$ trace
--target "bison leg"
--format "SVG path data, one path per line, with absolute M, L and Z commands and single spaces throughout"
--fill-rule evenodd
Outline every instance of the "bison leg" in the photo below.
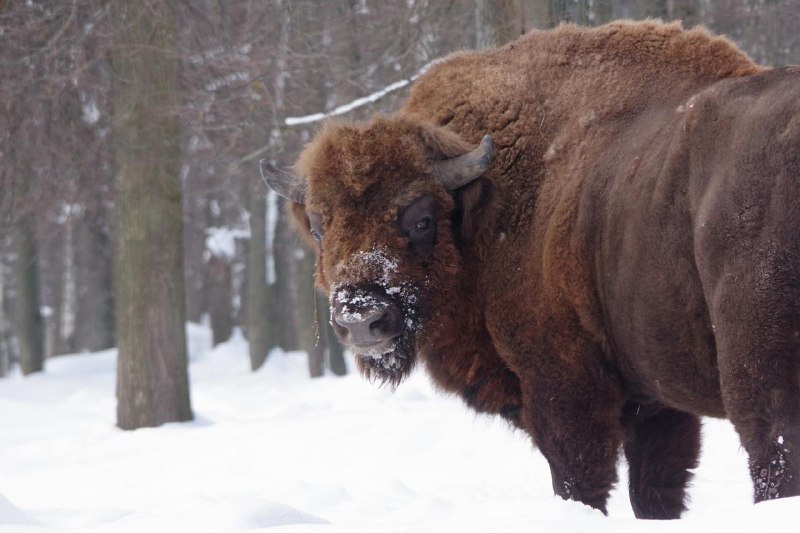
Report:
M 758 502 L 769 499 L 800 495 L 800 422 L 798 381 L 798 365 L 786 364 L 781 368 L 766 369 L 780 361 L 788 362 L 787 353 L 774 343 L 767 343 L 766 350 L 759 349 L 732 361 L 730 356 L 720 356 L 726 362 L 720 365 L 723 397 L 727 413 L 735 428 L 749 457 L 750 472 L 754 487 L 754 500 Z
M 532 384 L 523 391 L 525 405 L 523 410 L 524 422 L 532 436 L 535 443 L 548 461 L 551 470 L 553 489 L 556 495 L 581 502 L 606 513 L 606 502 L 610 491 L 617 479 L 616 464 L 621 438 L 621 428 L 619 422 L 620 407 L 616 394 L 591 380 L 567 382 L 567 376 L 561 375 L 560 379 Z
M 749 466 L 754 488 L 754 500 L 758 502 L 769 499 L 800 495 L 800 394 L 798 383 L 799 368 L 796 359 L 800 355 L 800 351 L 794 342 L 787 342 L 786 336 L 778 331 L 772 339 L 764 339 L 756 347 L 737 335 L 733 344 L 723 340 L 719 343 L 720 377 L 723 399 L 728 416 L 734 426 L 749 457 Z
M 786 251 L 770 250 L 769 254 L 754 260 L 751 268 L 730 271 L 717 283 L 711 303 L 711 316 L 715 330 L 721 391 L 726 413 L 733 424 L 749 457 L 750 473 L 753 481 L 755 501 L 800 495 L 800 276 L 793 256 L 787 257 Z
M 700 446 L 700 422 L 696 416 L 666 408 L 649 408 L 631 401 L 625 408 L 623 418 L 625 433 L 624 451 L 629 465 L 629 494 L 632 507 L 637 518 L 656 519 L 677 519 L 685 508 L 684 501 L 686 485 L 691 477 L 689 470 L 696 467 Z

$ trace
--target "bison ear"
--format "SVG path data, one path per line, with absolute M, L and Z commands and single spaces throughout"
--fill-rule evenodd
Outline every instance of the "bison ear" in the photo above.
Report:
M 306 185 L 305 182 L 292 174 L 277 168 L 271 161 L 265 159 L 260 161 L 260 168 L 262 179 L 267 186 L 281 196 L 297 204 L 305 204 Z
M 486 211 L 490 209 L 494 195 L 494 188 L 493 183 L 489 178 L 481 177 L 471 182 L 453 193 L 456 204 L 453 220 L 458 241 L 463 244 L 471 242 L 478 236 L 476 234 L 480 226 L 478 222 Z
M 289 202 L 287 206 L 294 228 L 300 236 L 303 241 L 311 248 L 314 249 L 316 244 L 310 233 L 311 227 L 310 220 L 304 205 L 293 202 Z

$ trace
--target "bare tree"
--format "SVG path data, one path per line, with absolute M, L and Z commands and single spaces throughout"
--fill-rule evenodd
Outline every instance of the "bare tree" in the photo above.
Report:
M 289 125 L 286 118 L 336 111 L 340 120 L 355 121 L 395 109 L 406 95 L 410 79 L 423 65 L 454 50 L 503 44 L 529 29 L 552 27 L 563 21 L 595 25 L 616 17 L 682 19 L 686 27 L 700 23 L 733 39 L 756 60 L 773 66 L 800 62 L 800 14 L 796 0 L 497 0 L 474 0 L 383 2 L 372 0 L 190 0 L 171 2 L 176 13 L 174 47 L 169 56 L 178 64 L 178 86 L 182 98 L 165 116 L 179 124 L 181 149 L 176 167 L 183 184 L 185 287 L 189 321 L 209 317 L 216 342 L 222 342 L 236 325 L 243 328 L 251 342 L 253 366 L 260 366 L 273 347 L 310 349 L 314 368 L 344 368 L 319 295 L 313 306 L 312 253 L 301 251 L 281 201 L 266 194 L 258 179 L 257 160 L 267 157 L 287 167 L 319 125 L 319 120 Z M 112 286 L 112 250 L 118 229 L 113 222 L 117 208 L 113 144 L 110 57 L 122 53 L 113 43 L 118 2 L 99 0 L 0 1 L 0 240 L 6 239 L 0 254 L 8 267 L 4 284 L 5 330 L 19 349 L 41 340 L 43 333 L 29 334 L 41 327 L 38 312 L 47 309 L 48 354 L 104 348 L 115 344 L 114 307 L 119 299 Z M 230 253 L 218 254 L 210 247 L 210 236 L 218 232 L 236 236 Z M 365 105 L 348 105 L 364 96 L 372 96 Z M 17 261 L 18 250 L 35 255 Z M 313 331 L 315 308 L 320 340 Z M 402 79 L 408 83 L 384 93 Z

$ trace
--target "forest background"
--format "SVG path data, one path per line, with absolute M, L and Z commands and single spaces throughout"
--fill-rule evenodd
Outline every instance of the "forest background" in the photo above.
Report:
M 314 254 L 302 245 L 292 231 L 280 198 L 267 190 L 259 178 L 258 163 L 262 157 L 289 167 L 321 122 L 319 114 L 338 114 L 349 122 L 396 109 L 407 94 L 407 84 L 428 62 L 457 50 L 501 45 L 532 29 L 548 29 L 564 21 L 595 26 L 618 18 L 682 20 L 685 27 L 701 24 L 732 39 L 758 63 L 776 66 L 800 63 L 800 0 L 401 0 L 397 1 L 355 0 L 0 0 L 0 378 L 18 368 L 25 375 L 46 369 L 47 360 L 58 355 L 119 346 L 117 424 L 126 429 L 190 418 L 184 322 L 208 322 L 215 343 L 225 342 L 238 327 L 248 338 L 251 368 L 259 369 L 274 347 L 307 352 L 310 377 L 347 372 L 342 352 L 328 326 L 328 302 L 313 290 Z

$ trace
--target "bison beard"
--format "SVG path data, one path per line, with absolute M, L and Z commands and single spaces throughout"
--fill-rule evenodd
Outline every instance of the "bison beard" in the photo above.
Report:
M 360 353 L 358 347 L 350 346 L 356 354 L 356 360 L 359 371 L 367 380 L 396 388 L 410 373 L 414 369 L 416 361 L 415 352 L 416 338 L 420 331 L 417 318 L 419 314 L 416 306 L 418 299 L 414 290 L 407 288 L 401 289 L 397 287 L 387 289 L 379 286 L 374 286 L 367 289 L 336 288 L 332 292 L 330 301 L 339 303 L 342 307 L 338 312 L 357 316 L 366 306 L 373 307 L 383 302 L 396 306 L 401 312 L 401 333 L 383 348 L 372 352 Z M 332 303 L 331 312 L 331 324 L 338 335 L 342 335 L 333 318 L 337 311 Z M 381 300 L 375 300 L 374 294 L 381 294 Z M 388 292 L 394 293 L 393 297 Z
M 339 267 L 339 278 L 354 280 L 348 283 L 341 282 L 333 286 L 330 296 L 331 308 L 331 324 L 342 342 L 355 352 L 359 371 L 368 380 L 396 388 L 413 369 L 416 362 L 416 343 L 421 330 L 419 292 L 414 282 L 398 280 L 398 259 L 384 249 L 374 248 L 368 251 L 355 254 Z M 400 314 L 394 320 L 398 335 L 378 343 L 376 348 L 366 350 L 356 344 L 348 342 L 348 331 L 337 322 L 358 322 L 368 313 L 381 314 L 388 309 Z M 370 280 L 363 284 L 363 279 Z
M 378 382 L 381 386 L 388 385 L 394 389 L 408 376 L 415 366 L 415 360 L 412 342 L 405 336 L 394 343 L 391 351 L 380 355 L 380 356 L 356 354 L 357 367 L 362 376 L 371 382 Z
M 685 507 L 685 490 L 700 451 L 700 416 L 729 417 L 748 455 L 756 500 L 800 495 L 800 238 L 800 68 L 766 69 L 755 64 L 726 39 L 673 24 L 621 22 L 591 29 L 565 25 L 547 33 L 535 31 L 499 49 L 456 54 L 435 64 L 417 79 L 407 103 L 395 114 L 355 125 L 327 123 L 303 151 L 297 164 L 300 180 L 264 165 L 266 183 L 289 200 L 300 227 L 318 240 L 317 284 L 331 293 L 336 334 L 357 353 L 359 370 L 369 379 L 396 387 L 419 359 L 440 389 L 460 396 L 473 410 L 505 416 L 528 434 L 550 464 L 554 493 L 605 510 L 621 449 L 628 462 L 631 505 L 639 518 L 678 518 Z

